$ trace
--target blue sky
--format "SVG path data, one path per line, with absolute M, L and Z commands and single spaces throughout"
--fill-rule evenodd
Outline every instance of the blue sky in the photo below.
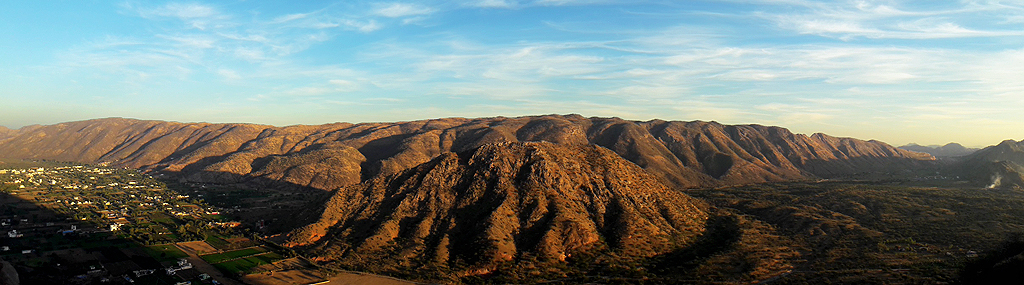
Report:
M 780 125 L 801 133 L 825 132 L 832 135 L 881 140 L 898 146 L 906 143 L 941 144 L 954 141 L 973 146 L 993 145 L 1004 139 L 1024 139 L 1024 1 L 819 1 L 785 0 L 735 1 L 495 0 L 451 1 L 224 1 L 214 2 L 84 1 L 4 1 L 0 12 L 0 124 L 9 127 L 106 117 L 123 117 L 191 122 L 240 122 L 278 125 L 411 120 L 453 116 L 477 117 L 580 113 L 585 116 L 616 116 L 628 119 L 703 120 L 734 124 Z

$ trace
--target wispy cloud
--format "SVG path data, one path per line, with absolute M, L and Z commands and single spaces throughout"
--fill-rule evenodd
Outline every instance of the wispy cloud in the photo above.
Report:
M 156 6 L 130 2 L 121 6 L 122 12 L 149 21 L 154 32 L 151 36 L 117 37 L 113 36 L 79 45 L 61 54 L 62 60 L 57 68 L 68 71 L 84 68 L 94 68 L 114 74 L 119 74 L 134 82 L 164 77 L 185 78 L 195 75 L 209 74 L 236 81 L 243 78 L 235 70 L 249 69 L 248 74 L 272 74 L 283 66 L 295 65 L 293 56 L 321 43 L 350 32 L 369 33 L 379 30 L 384 27 L 372 17 L 342 14 L 325 8 L 304 13 L 293 13 L 264 19 L 257 16 L 232 14 L 214 5 L 195 3 L 172 3 Z
M 296 13 L 294 14 L 290 14 L 279 16 L 273 19 L 271 22 L 276 23 L 280 23 L 289 22 L 306 18 L 315 13 Z
M 138 11 L 144 17 L 160 16 L 163 17 L 174 17 L 182 19 L 213 18 L 224 18 L 218 10 L 212 6 L 193 3 L 170 3 L 163 6 L 152 8 L 139 8 Z M 129 5 L 128 7 L 133 7 Z
M 217 73 L 226 79 L 231 80 L 238 80 L 243 78 L 236 72 L 237 71 L 226 69 L 221 69 L 217 71 Z
M 349 19 L 339 22 L 347 27 L 352 28 L 361 32 L 367 33 L 376 31 L 384 27 L 375 20 L 358 21 L 360 20 L 347 20 Z M 322 26 L 317 27 L 331 27 L 332 24 L 329 23 Z
M 517 5 L 514 1 L 504 0 L 482 0 L 478 1 L 474 1 L 466 4 L 469 6 L 488 8 L 509 8 L 513 7 Z
M 417 4 L 403 3 L 391 3 L 379 5 L 373 12 L 373 14 L 386 17 L 393 18 L 431 14 L 437 10 L 435 9 Z
M 224 28 L 232 25 L 230 16 L 226 15 L 221 12 L 214 6 L 195 3 L 169 3 L 165 5 L 156 7 L 144 7 L 137 4 L 125 3 L 124 7 L 139 14 L 141 17 L 153 19 L 164 18 L 176 18 L 194 29 L 204 30 L 208 28 Z
M 604 5 L 618 3 L 627 3 L 626 1 L 608 0 L 473 0 L 463 3 L 464 6 L 484 8 L 511 8 L 515 9 L 522 8 L 544 6 L 573 6 L 596 5 Z
M 326 114 L 366 112 L 357 108 L 371 104 L 385 108 L 358 118 L 389 115 L 406 119 L 429 116 L 561 113 L 572 112 L 640 119 L 649 118 L 717 120 L 726 123 L 765 123 L 815 131 L 838 130 L 838 135 L 858 135 L 881 123 L 911 128 L 933 120 L 957 127 L 990 113 L 1000 114 L 999 124 L 1024 117 L 1015 111 L 1023 107 L 1024 50 L 1012 45 L 1024 36 L 1019 26 L 1024 9 L 1019 1 L 978 1 L 934 3 L 926 6 L 904 1 L 832 1 L 776 0 L 673 3 L 636 7 L 625 1 L 558 1 L 470 0 L 453 3 L 438 1 L 341 2 L 278 14 L 197 3 L 125 4 L 121 12 L 143 22 L 150 33 L 125 33 L 82 43 L 61 53 L 54 69 L 90 78 L 110 77 L 139 93 L 191 86 L 238 93 L 260 107 L 283 103 L 306 107 L 332 101 L 331 108 L 351 108 L 352 112 L 322 111 Z M 466 25 L 464 14 L 509 16 L 508 25 L 478 26 Z M 623 5 L 585 10 L 608 18 L 552 13 L 585 8 L 576 5 Z M 855 123 L 842 123 L 852 117 L 867 118 Z
M 956 19 L 985 19 L 990 22 L 993 16 L 1003 17 L 1004 21 L 1011 21 L 1020 15 L 1020 7 L 1013 8 L 1001 2 L 971 2 L 963 6 L 952 6 L 927 10 L 912 10 L 894 6 L 891 1 L 850 1 L 834 3 L 824 3 L 798 1 L 797 7 L 804 7 L 794 12 L 781 13 L 775 12 L 758 12 L 754 14 L 775 22 L 780 28 L 792 30 L 802 34 L 810 34 L 849 40 L 856 38 L 887 39 L 935 39 L 981 37 L 999 37 L 1024 35 L 1024 31 L 1012 28 L 975 28 L 965 27 L 963 23 L 957 23 Z

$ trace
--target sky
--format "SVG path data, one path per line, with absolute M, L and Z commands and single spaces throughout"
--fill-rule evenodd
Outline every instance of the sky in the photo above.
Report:
M 517 0 L 413 1 L 68 1 L 3 1 L 0 7 L 0 118 L 0 124 L 9 128 L 108 117 L 120 117 L 187 122 L 248 123 L 277 125 L 403 121 L 444 117 L 484 117 L 574 113 L 637 120 L 657 119 L 783 126 L 797 132 L 880 140 L 895 145 L 961 143 L 968 146 L 992 145 L 1006 139 L 1024 140 L 1024 0 L 931 1 L 818 1 L 790 0 L 716 1 Z

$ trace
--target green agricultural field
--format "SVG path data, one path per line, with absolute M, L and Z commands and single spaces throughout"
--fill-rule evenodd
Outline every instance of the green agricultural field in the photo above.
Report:
M 259 255 L 252 258 L 257 258 L 267 263 L 270 263 L 279 260 L 284 259 L 284 256 L 281 255 L 275 252 L 268 252 L 268 253 L 260 255 Z
M 178 249 L 177 247 L 172 244 L 167 245 L 161 245 L 147 246 L 143 247 L 146 252 L 151 256 L 155 258 L 160 261 L 175 260 L 179 258 L 187 257 L 187 254 Z
M 250 248 L 227 252 L 207 255 L 201 256 L 206 262 L 213 264 L 219 263 L 234 259 L 253 255 L 265 252 L 268 252 L 268 250 L 262 247 L 257 247 L 253 248 Z
M 219 236 L 210 236 L 204 241 L 215 248 L 222 250 L 224 250 L 230 247 L 230 243 L 223 238 Z
M 231 261 L 214 264 L 215 267 L 224 272 L 232 274 L 237 274 L 246 272 L 253 268 L 261 265 L 268 264 L 278 260 L 283 259 L 283 257 L 276 253 L 270 252 L 268 253 L 250 257 L 233 260 Z
M 240 274 L 245 272 L 254 267 L 261 265 L 260 260 L 252 258 L 245 258 L 222 263 L 213 264 L 213 266 L 222 271 L 231 274 Z

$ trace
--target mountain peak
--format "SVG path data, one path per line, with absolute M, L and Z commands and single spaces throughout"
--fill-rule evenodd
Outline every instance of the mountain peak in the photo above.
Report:
M 445 153 L 430 161 L 399 174 L 378 178 L 339 190 L 323 208 L 320 220 L 291 234 L 290 245 L 311 247 L 322 261 L 357 267 L 365 263 L 404 266 L 449 267 L 467 272 L 484 273 L 505 262 L 528 263 L 532 260 L 564 261 L 576 254 L 603 250 L 615 252 L 624 257 L 648 257 L 681 246 L 673 241 L 686 241 L 701 233 L 708 216 L 703 203 L 680 192 L 672 190 L 634 164 L 601 147 L 582 145 L 561 145 L 543 142 L 502 142 L 489 144 L 459 154 Z M 458 268 L 460 263 L 468 263 L 466 268 Z
M 1001 142 L 996 146 L 998 147 L 1002 147 L 1017 148 L 1020 143 L 1016 141 L 1011 139 L 1008 139 Z
M 958 174 L 978 183 L 983 183 L 989 185 L 989 188 L 1005 187 L 1024 187 L 1024 143 L 1011 140 L 1005 140 L 997 145 L 987 147 L 972 154 L 965 157 L 964 161 L 956 167 Z

